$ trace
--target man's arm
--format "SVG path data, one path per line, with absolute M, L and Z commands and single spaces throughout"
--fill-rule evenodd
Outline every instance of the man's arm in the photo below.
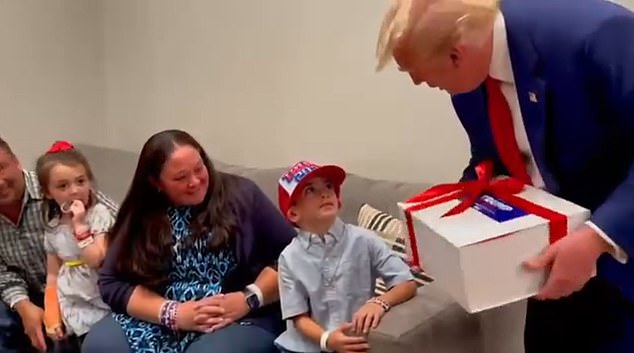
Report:
M 485 160 L 485 159 L 477 155 L 477 150 L 472 145 L 470 150 L 471 156 L 467 165 L 463 171 L 460 181 L 466 181 L 473 180 L 477 179 L 477 175 L 475 169 L 477 165 Z
M 624 10 L 622 14 L 614 17 L 602 23 L 588 39 L 585 46 L 584 57 L 589 80 L 598 87 L 597 92 L 603 92 L 606 103 L 613 115 L 609 117 L 615 122 L 619 130 L 628 141 L 634 141 L 634 46 L 629 43 L 634 43 L 634 14 Z M 632 163 L 624 178 L 602 205 L 595 210 L 590 220 L 597 227 L 624 250 L 628 254 L 634 254 L 634 163 Z M 624 158 L 633 161 L 634 150 L 628 149 L 622 151 Z M 615 38 L 619 39 L 615 45 Z
M 453 95 L 451 98 L 454 109 L 468 137 L 470 145 L 470 158 L 467 166 L 463 171 L 460 181 L 473 180 L 477 178 L 475 168 L 479 164 L 487 160 L 493 161 L 494 171 L 493 175 L 507 174 L 499 158 L 492 142 L 492 135 L 487 137 L 487 130 L 489 118 L 486 103 L 486 94 L 484 88 L 480 87 L 473 91 L 468 93 Z
M 3 302 L 11 308 L 13 309 L 18 302 L 25 299 L 29 300 L 26 282 L 16 273 L 8 269 L 4 261 L 0 260 L 0 295 Z

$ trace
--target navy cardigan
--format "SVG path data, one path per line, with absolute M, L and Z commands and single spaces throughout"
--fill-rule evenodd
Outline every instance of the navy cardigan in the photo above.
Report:
M 259 273 L 267 266 L 276 266 L 278 258 L 281 252 L 291 241 L 296 234 L 295 230 L 258 186 L 250 180 L 236 175 L 220 173 L 220 177 L 230 184 L 229 192 L 241 202 L 235 203 L 238 227 L 232 238 L 231 245 L 237 260 L 237 266 L 225 277 L 222 288 L 225 293 L 243 290 L 245 286 L 254 282 Z M 135 285 L 125 274 L 115 272 L 115 265 L 117 248 L 114 243 L 108 250 L 99 275 L 99 288 L 104 302 L 110 306 L 114 312 L 121 313 L 127 312 L 127 306 Z M 279 303 L 273 303 L 250 313 L 242 320 L 259 326 L 275 334 L 282 333 L 283 325 Z

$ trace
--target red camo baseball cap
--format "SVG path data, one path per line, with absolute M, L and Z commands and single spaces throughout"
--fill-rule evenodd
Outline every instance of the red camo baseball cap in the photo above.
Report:
M 328 180 L 333 183 L 337 197 L 339 197 L 340 192 L 340 188 L 346 177 L 346 173 L 341 167 L 334 165 L 327 165 L 321 166 L 308 161 L 300 161 L 288 170 L 285 174 L 281 176 L 278 182 L 278 201 L 279 207 L 284 216 L 287 217 L 288 210 L 296 199 L 303 188 L 310 180 L 316 177 L 321 177 Z

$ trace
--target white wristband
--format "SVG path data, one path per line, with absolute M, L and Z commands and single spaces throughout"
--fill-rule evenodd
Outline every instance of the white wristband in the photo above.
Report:
M 327 347 L 327 343 L 330 333 L 330 331 L 326 331 L 321 335 L 320 340 L 320 349 L 325 352 L 330 352 L 333 350 L 331 350 Z
M 264 304 L 263 298 L 263 294 L 261 290 L 257 285 L 253 283 L 247 286 L 246 287 L 247 290 L 249 290 L 255 294 L 261 306 L 265 305 Z

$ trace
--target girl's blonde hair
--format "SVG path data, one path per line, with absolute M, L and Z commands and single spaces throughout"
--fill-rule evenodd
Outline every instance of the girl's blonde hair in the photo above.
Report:
M 384 16 L 380 29 L 376 47 L 376 55 L 378 62 L 376 69 L 380 71 L 388 62 L 393 55 L 394 48 L 399 41 L 406 37 L 408 44 L 420 59 L 426 59 L 444 52 L 453 46 L 459 43 L 470 45 L 482 45 L 486 40 L 499 9 L 499 0 L 392 0 L 392 4 Z

